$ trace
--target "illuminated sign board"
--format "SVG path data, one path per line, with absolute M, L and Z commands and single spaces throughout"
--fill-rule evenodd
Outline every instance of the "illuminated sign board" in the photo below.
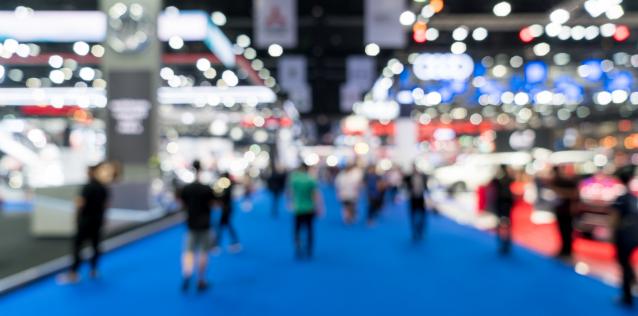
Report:
M 102 42 L 106 39 L 108 22 L 105 13 L 98 11 L 36 11 L 22 16 L 13 11 L 0 11 L 0 39 L 10 38 L 23 42 L 74 42 L 78 41 L 95 42 Z M 235 66 L 235 56 L 232 43 L 218 27 L 212 23 L 205 11 L 183 11 L 178 14 L 172 13 L 162 13 L 158 18 L 157 34 L 160 40 L 167 41 L 174 36 L 179 37 L 186 41 L 204 41 L 209 48 L 220 60 L 225 66 L 230 67 Z
M 432 54 L 426 53 L 418 56 L 413 63 L 413 71 L 415 76 L 419 79 L 424 81 L 433 80 L 463 80 L 467 79 L 473 74 L 474 68 L 474 62 L 470 56 L 466 54 Z

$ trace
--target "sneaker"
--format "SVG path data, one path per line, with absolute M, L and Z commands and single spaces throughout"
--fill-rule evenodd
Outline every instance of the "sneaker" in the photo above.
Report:
M 242 251 L 242 245 L 240 243 L 236 243 L 229 246 L 228 249 L 229 252 L 234 254 L 238 253 Z
M 183 293 L 187 292 L 190 286 L 190 278 L 184 278 L 182 284 L 181 289 Z
M 80 281 L 80 278 L 78 274 L 74 272 L 69 272 L 67 273 L 58 275 L 56 279 L 57 283 L 61 285 L 76 284 Z
M 209 286 L 208 282 L 204 281 L 205 280 L 200 280 L 198 283 L 197 288 L 198 292 L 202 292 L 207 290 L 209 287 Z
M 630 298 L 628 299 L 621 296 L 617 298 L 616 297 L 615 302 L 616 304 L 622 307 L 629 308 L 633 308 L 634 305 L 633 298 Z

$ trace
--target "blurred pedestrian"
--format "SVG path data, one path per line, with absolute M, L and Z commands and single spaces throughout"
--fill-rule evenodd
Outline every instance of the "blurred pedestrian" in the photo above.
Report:
M 621 269 L 622 275 L 622 295 L 619 302 L 626 306 L 633 306 L 632 286 L 636 283 L 636 275 L 631 263 L 631 257 L 633 253 L 638 247 L 638 199 L 631 191 L 629 187 L 629 182 L 634 178 L 635 166 L 627 166 L 619 170 L 618 177 L 625 187 L 625 193 L 616 199 L 613 205 L 612 220 L 613 235 L 617 254 L 617 261 Z
M 69 272 L 60 278 L 61 283 L 74 283 L 80 280 L 78 272 L 82 260 L 81 255 L 83 244 L 88 241 L 92 248 L 92 256 L 90 262 L 91 269 L 90 276 L 95 279 L 98 275 L 98 265 L 101 252 L 100 249 L 101 236 L 104 224 L 105 213 L 107 209 L 110 196 L 110 192 L 106 185 L 99 179 L 98 174 L 103 164 L 99 164 L 88 168 L 88 183 L 82 187 L 80 194 L 76 199 L 76 232 L 73 242 L 73 247 L 72 252 L 73 258 L 73 262 Z
M 229 252 L 234 253 L 241 251 L 242 247 L 237 232 L 233 223 L 233 192 L 235 187 L 235 183 L 228 172 L 224 172 L 215 183 L 214 188 L 215 195 L 221 210 L 221 216 L 217 231 L 217 245 L 221 247 L 223 235 L 225 231 L 228 231 L 231 239 L 231 243 L 229 246 Z M 250 191 L 248 182 L 246 185 L 246 192 L 251 192 Z
M 578 197 L 578 182 L 574 177 L 567 174 L 564 166 L 560 167 L 556 166 L 553 169 L 553 179 L 551 180 L 550 187 L 557 195 L 557 202 L 555 208 L 555 213 L 561 239 L 561 247 L 556 257 L 562 260 L 571 260 L 572 256 L 573 230 L 573 213 Z
M 392 204 L 397 204 L 399 195 L 399 189 L 402 185 L 402 183 L 404 176 L 402 172 L 398 166 L 394 166 L 387 172 L 385 176 L 388 189 L 388 199 Z
M 179 191 L 177 195 L 185 210 L 187 215 L 186 221 L 188 230 L 184 252 L 182 258 L 182 270 L 183 276 L 182 291 L 187 291 L 190 285 L 191 279 L 194 273 L 195 260 L 198 259 L 198 275 L 197 290 L 202 291 L 208 288 L 208 283 L 205 275 L 208 264 L 208 251 L 213 247 L 213 237 L 211 227 L 211 211 L 214 199 L 214 195 L 210 186 L 200 183 L 201 163 L 198 161 L 194 161 L 192 167 L 195 173 L 195 178 L 193 182 L 185 186 Z
M 357 214 L 356 210 L 362 183 L 363 177 L 361 170 L 354 164 L 349 164 L 346 168 L 339 173 L 336 179 L 336 187 L 338 196 L 342 204 L 343 211 L 342 215 L 344 223 L 348 225 L 353 224 L 356 220 Z
M 321 198 L 317 180 L 309 173 L 309 169 L 307 165 L 303 164 L 299 169 L 290 175 L 289 184 L 289 192 L 291 203 L 291 208 L 294 213 L 295 218 L 294 223 L 294 235 L 295 255 L 297 259 L 310 258 L 313 256 L 314 244 L 314 220 L 317 214 L 323 214 Z M 301 235 L 303 229 L 306 231 L 306 241 L 304 246 Z
M 378 217 L 379 213 L 383 206 L 383 200 L 385 188 L 385 185 L 382 177 L 378 174 L 374 165 L 370 165 L 367 169 L 364 179 L 366 191 L 366 195 L 368 200 L 368 225 L 373 226 Z
M 281 198 L 285 189 L 287 179 L 287 175 L 284 168 L 278 165 L 273 168 L 273 169 L 271 174 L 267 181 L 268 187 L 270 191 L 272 196 L 272 200 L 271 213 L 273 218 L 278 217 L 278 213 L 281 202 Z
M 428 193 L 428 176 L 420 171 L 416 164 L 414 164 L 409 172 L 407 172 L 403 182 L 408 194 L 408 204 L 410 212 L 410 218 L 412 237 L 413 241 L 416 242 L 423 240 L 425 228 L 427 217 L 426 211 L 427 207 L 426 197 Z
M 512 228 L 511 217 L 511 213 L 514 202 L 514 198 L 511 189 L 513 181 L 514 181 L 506 165 L 501 165 L 497 173 L 491 182 L 489 188 L 490 192 L 490 196 L 493 200 L 492 203 L 492 207 L 498 221 L 496 230 L 496 234 L 499 242 L 499 252 L 504 255 L 510 253 L 511 249 L 511 232 Z

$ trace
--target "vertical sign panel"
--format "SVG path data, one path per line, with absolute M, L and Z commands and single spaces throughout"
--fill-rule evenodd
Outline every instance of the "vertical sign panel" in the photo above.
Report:
M 347 58 L 346 66 L 346 70 L 347 80 L 348 84 L 356 86 L 363 90 L 367 91 L 371 88 L 377 74 L 376 68 L 375 59 L 370 57 L 364 56 L 351 56 Z
M 108 135 L 108 151 L 110 159 L 133 164 L 147 164 L 150 157 L 154 155 L 151 137 L 155 137 L 151 133 L 151 127 L 150 116 L 153 98 L 151 87 L 151 71 L 111 71 L 108 78 L 109 85 L 108 96 L 109 100 Z
M 297 46 L 297 0 L 253 0 L 254 38 L 255 36 L 256 47 L 263 48 L 275 43 L 287 48 L 292 48 Z
M 307 59 L 303 56 L 287 56 L 279 58 L 277 69 L 278 81 L 283 88 L 287 90 L 300 85 L 306 84 L 307 80 Z
M 365 0 L 365 39 L 366 43 L 375 43 L 384 48 L 403 48 L 406 43 L 406 38 L 403 26 L 400 23 L 399 18 L 402 12 L 406 10 L 406 5 L 405 1 L 399 0 Z

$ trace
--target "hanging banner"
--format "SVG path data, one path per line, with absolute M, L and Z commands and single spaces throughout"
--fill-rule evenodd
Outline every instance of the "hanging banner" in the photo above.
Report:
M 365 0 L 365 43 L 375 43 L 384 48 L 403 48 L 406 44 L 406 38 L 404 28 L 400 23 L 399 18 L 402 12 L 406 11 L 406 5 L 405 1 L 393 0 Z
M 294 104 L 297 110 L 301 113 L 307 113 L 311 111 L 313 106 L 312 101 L 312 91 L 311 87 L 307 84 L 303 83 L 298 85 L 293 88 L 288 90 L 289 98 Z
M 374 58 L 365 56 L 351 56 L 347 58 L 346 65 L 346 76 L 348 85 L 358 86 L 361 90 L 366 91 L 370 89 L 376 78 L 376 64 Z
M 345 113 L 349 113 L 353 111 L 353 105 L 356 103 L 361 101 L 364 89 L 362 91 L 361 87 L 347 83 L 340 86 L 340 110 Z
M 286 90 L 290 90 L 297 86 L 307 83 L 307 59 L 303 56 L 285 56 L 280 58 L 279 59 L 277 69 L 277 78 L 280 85 Z
M 255 43 L 258 48 L 265 48 L 272 44 L 278 44 L 285 48 L 294 48 L 297 44 L 297 0 L 253 0 L 253 7 L 254 31 Z

